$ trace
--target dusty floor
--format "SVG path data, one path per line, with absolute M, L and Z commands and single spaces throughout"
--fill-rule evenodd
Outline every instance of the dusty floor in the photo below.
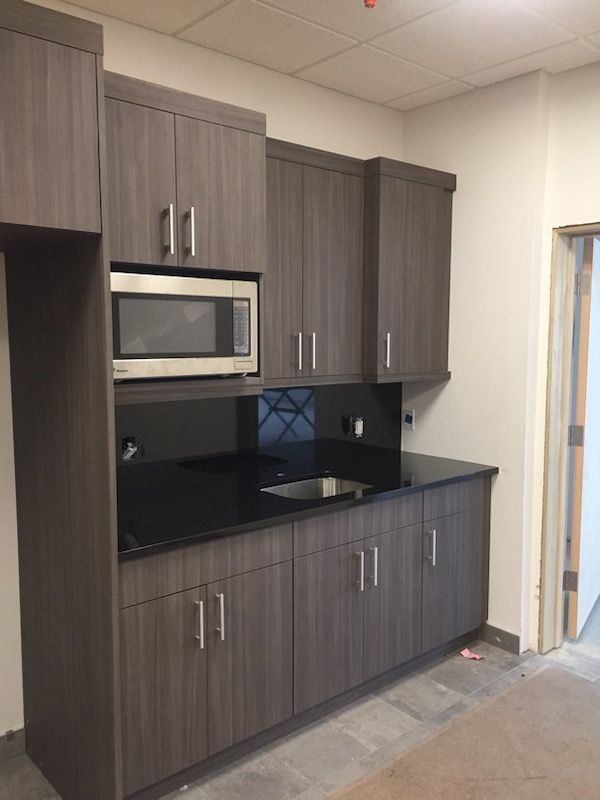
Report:
M 484 643 L 475 644 L 472 648 L 486 657 L 482 662 L 468 661 L 457 655 L 448 657 L 420 673 L 403 679 L 351 705 L 215 774 L 168 796 L 183 800 L 320 800 L 390 761 L 446 724 L 490 697 L 499 695 L 521 679 L 554 663 L 579 676 L 594 682 L 600 679 L 600 602 L 596 607 L 578 643 L 566 642 L 563 648 L 543 657 L 530 654 L 518 657 Z M 23 752 L 22 736 L 18 736 L 14 742 L 0 742 L 0 800 L 51 800 L 58 797 Z

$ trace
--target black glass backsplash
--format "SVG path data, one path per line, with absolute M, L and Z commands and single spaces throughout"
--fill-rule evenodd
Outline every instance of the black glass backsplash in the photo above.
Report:
M 117 463 L 121 465 L 122 440 L 134 438 L 143 453 L 131 463 L 164 461 L 169 459 L 197 457 L 187 467 L 192 470 L 204 471 L 208 463 L 202 456 L 244 452 L 251 461 L 260 449 L 275 444 L 330 438 L 400 450 L 401 438 L 401 384 L 346 384 L 340 385 L 265 390 L 263 396 L 198 400 L 116 407 L 116 435 Z M 360 440 L 343 430 L 342 417 L 364 417 L 364 435 Z M 210 471 L 216 470 L 215 459 L 210 459 Z M 226 471 L 227 465 L 225 457 L 221 466 Z

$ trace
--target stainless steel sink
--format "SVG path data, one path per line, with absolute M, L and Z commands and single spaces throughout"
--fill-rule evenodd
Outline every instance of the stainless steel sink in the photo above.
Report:
M 323 499 L 345 494 L 353 494 L 358 497 L 362 496 L 365 490 L 372 488 L 371 485 L 352 480 L 338 478 L 334 476 L 327 476 L 293 481 L 286 483 L 262 487 L 261 491 L 273 494 L 290 499 L 303 500 Z

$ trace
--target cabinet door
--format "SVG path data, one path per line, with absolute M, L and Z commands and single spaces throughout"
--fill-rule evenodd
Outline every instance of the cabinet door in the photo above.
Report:
M 97 232 L 101 231 L 98 147 L 96 56 L 72 48 L 2 29 L 0 35 L 0 222 L 72 230 Z
M 303 302 L 305 345 L 305 365 L 308 376 L 349 376 L 360 375 L 362 370 L 362 274 L 363 252 L 363 178 L 306 166 L 303 169 Z
M 258 272 L 264 271 L 266 262 L 265 161 L 265 136 L 177 115 L 176 130 L 178 205 L 182 247 L 180 261 L 181 265 L 217 269 Z
M 422 528 L 421 524 L 367 539 L 364 543 L 368 576 L 364 608 L 364 679 L 368 680 L 419 655 L 421 650 Z
M 207 757 L 207 641 L 201 642 L 202 602 L 206 605 L 205 589 L 194 589 L 126 608 L 120 612 L 122 721 L 124 788 L 126 796 L 177 772 Z
M 212 755 L 292 716 L 292 567 L 290 561 L 211 584 L 207 588 L 208 601 L 209 693 L 209 750 Z
M 106 113 L 111 259 L 118 262 L 164 265 L 177 265 L 177 243 L 174 114 L 114 99 L 106 99 Z
M 448 338 L 452 193 L 444 189 L 381 175 L 380 181 L 379 276 L 379 313 L 378 372 L 391 375 L 434 374 L 448 370 Z M 386 365 L 386 336 L 390 334 L 389 369 Z
M 360 560 L 357 554 L 363 543 L 356 543 L 305 556 L 294 561 L 294 712 L 298 713 L 363 682 L 363 593 L 360 588 Z
M 423 652 L 428 651 L 461 635 L 477 629 L 483 621 L 483 546 L 484 528 L 483 509 L 478 508 L 427 522 L 423 532 L 423 615 L 422 638 Z
M 303 371 L 301 362 L 302 338 L 302 165 L 269 158 L 267 164 L 267 273 L 264 279 L 264 306 L 262 310 L 264 359 L 263 372 L 265 379 L 277 379 L 301 376 Z

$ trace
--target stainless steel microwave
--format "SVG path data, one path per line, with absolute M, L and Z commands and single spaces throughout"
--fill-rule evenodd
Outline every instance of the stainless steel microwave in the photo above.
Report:
M 256 281 L 119 273 L 111 273 L 114 355 L 114 380 L 150 378 L 219 375 L 237 375 L 256 372 L 258 368 L 258 289 Z

